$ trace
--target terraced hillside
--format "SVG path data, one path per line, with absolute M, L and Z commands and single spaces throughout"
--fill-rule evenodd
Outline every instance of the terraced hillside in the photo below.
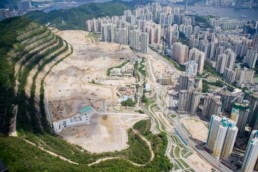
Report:
M 98 154 L 93 154 L 88 152 L 79 146 L 70 144 L 54 133 L 48 122 L 44 107 L 44 80 L 55 66 L 64 59 L 70 56 L 73 52 L 72 46 L 47 28 L 24 17 L 15 17 L 0 22 L 0 104 L 0 160 L 6 164 L 10 171 L 113 171 L 169 171 L 172 167 L 168 159 L 165 155 L 167 139 L 163 132 L 155 135 L 150 132 L 150 121 L 136 123 L 134 129 L 128 130 L 128 148 L 118 152 L 110 152 Z
M 2 89 L 1 98 L 1 104 L 0 129 L 1 133 L 8 134 L 12 117 L 16 114 L 16 119 L 17 129 L 20 133 L 25 132 L 40 133 L 44 132 L 51 133 L 51 131 L 44 112 L 43 95 L 43 87 L 44 79 L 50 70 L 59 62 L 66 57 L 68 57 L 72 52 L 72 48 L 69 44 L 42 25 L 36 23 L 26 18 L 19 17 L 6 20 L 0 23 L 0 32 L 1 36 L 0 41 L 1 46 L 0 50 L 1 58 L 1 91 Z

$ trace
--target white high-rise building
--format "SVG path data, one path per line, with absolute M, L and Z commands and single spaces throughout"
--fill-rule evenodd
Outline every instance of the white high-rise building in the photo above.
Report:
M 254 168 L 258 158 L 258 133 L 256 132 L 252 139 L 250 139 L 247 147 L 244 159 L 241 170 L 241 172 L 252 172 Z
M 213 156 L 217 159 L 219 159 L 222 151 L 223 147 L 227 132 L 228 128 L 227 126 L 222 124 L 223 125 L 220 125 L 218 130 L 217 133 L 218 131 L 217 136 L 214 144 L 213 151 Z
M 221 118 L 215 115 L 212 115 L 210 123 L 208 136 L 206 144 L 213 152 L 213 156 L 217 159 L 220 159 L 221 156 L 224 160 L 225 159 L 229 158 L 232 152 L 233 148 L 236 138 L 238 130 L 238 129 L 235 124 L 235 122 L 227 118 Z
M 215 141 L 217 137 L 217 132 L 220 125 L 221 118 L 220 117 L 216 115 L 212 115 L 209 126 L 209 130 L 206 144 L 208 147 L 212 149 L 214 146 Z
M 253 139 L 256 137 L 258 137 L 258 130 L 253 130 L 251 133 L 248 143 Z
M 248 49 L 246 55 L 243 60 L 243 63 L 247 63 L 250 68 L 254 68 L 257 60 L 258 54 L 256 49 Z
M 198 65 L 198 73 L 201 74 L 203 73 L 203 69 L 204 65 L 205 56 L 204 52 L 201 51 L 195 48 L 192 48 L 189 53 L 189 60 L 191 60 L 195 61 Z
M 139 42 L 140 44 L 140 31 L 138 30 L 130 30 L 129 33 L 129 45 L 135 49 L 138 50 L 140 47 Z
M 183 64 L 187 61 L 188 57 L 188 46 L 181 44 L 183 43 L 177 42 L 173 44 L 173 47 L 172 56 L 179 64 Z
M 190 62 L 189 60 L 186 64 L 186 71 L 185 72 L 187 76 L 195 77 L 197 74 L 198 69 L 198 65 L 195 61 L 191 60 Z
M 220 73 L 220 74 L 224 73 L 226 61 L 227 61 L 227 57 L 226 54 L 221 54 L 219 55 L 218 56 L 216 66 L 216 71 Z
M 236 55 L 233 51 L 232 49 L 226 49 L 224 53 L 219 55 L 218 56 L 217 58 L 216 71 L 222 74 L 226 68 L 230 70 L 234 70 L 235 61 L 236 59 Z
M 239 129 L 235 126 L 231 126 L 233 127 L 229 127 L 227 133 L 224 143 L 223 150 L 221 155 L 224 159 L 228 159 L 229 158 L 231 153 L 232 153 L 233 147 L 237 136 L 238 130 Z

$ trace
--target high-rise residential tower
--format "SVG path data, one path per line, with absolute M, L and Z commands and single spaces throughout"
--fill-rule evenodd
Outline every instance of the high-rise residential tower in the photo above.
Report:
M 227 118 L 221 118 L 215 115 L 212 115 L 210 123 L 208 136 L 206 144 L 212 151 L 213 156 L 217 159 L 223 158 L 224 159 L 228 159 L 230 156 L 232 152 L 233 148 L 236 138 L 238 130 L 238 129 L 233 121 Z
M 256 164 L 258 157 L 258 133 L 256 132 L 253 138 L 249 140 L 249 141 L 246 151 L 244 159 L 241 170 L 241 172 L 249 172 L 253 171 L 254 168 Z

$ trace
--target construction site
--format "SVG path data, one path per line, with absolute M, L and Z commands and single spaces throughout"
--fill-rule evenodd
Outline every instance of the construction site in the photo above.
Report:
M 133 63 L 139 59 L 132 51 L 129 47 L 117 44 L 99 42 L 92 38 L 87 36 L 88 33 L 83 31 L 56 31 L 56 33 L 72 45 L 74 53 L 70 57 L 66 59 L 59 65 L 53 69 L 46 79 L 45 87 L 46 105 L 49 120 L 52 124 L 55 131 L 57 133 L 70 143 L 76 144 L 91 152 L 97 153 L 122 150 L 128 147 L 127 142 L 128 141 L 127 130 L 133 126 L 137 121 L 148 118 L 145 114 L 139 114 L 135 112 L 135 108 L 123 108 L 120 103 L 131 97 L 134 98 L 136 93 L 135 84 L 136 80 L 133 76 Z
M 168 107 L 175 106 L 175 102 L 170 100 L 170 96 L 175 87 L 181 72 L 171 67 L 171 65 L 166 59 L 162 58 L 156 53 L 152 51 L 148 54 L 143 54 L 132 51 L 128 46 L 124 45 L 104 42 L 100 42 L 95 38 L 90 37 L 87 32 L 81 31 L 57 31 L 56 33 L 68 42 L 73 46 L 73 54 L 68 58 L 63 61 L 51 71 L 46 79 L 45 86 L 45 103 L 48 114 L 48 118 L 56 133 L 70 143 L 78 145 L 90 152 L 95 153 L 118 151 L 128 148 L 128 129 L 132 127 L 135 123 L 141 120 L 151 118 L 152 123 L 151 132 L 156 134 L 163 131 L 169 135 L 167 151 L 168 157 L 174 165 L 174 170 L 188 169 L 192 170 L 197 169 L 204 171 L 212 167 L 204 161 L 194 152 L 187 147 L 175 130 L 175 124 L 171 124 L 170 120 L 168 119 L 169 113 Z M 204 140 L 203 136 L 199 135 L 195 136 L 196 129 L 188 128 L 189 131 L 193 130 L 193 137 L 199 140 Z M 143 96 L 147 97 L 147 102 L 143 108 L 142 101 Z M 126 106 L 129 101 L 134 106 Z M 190 121 L 186 121 L 187 125 Z

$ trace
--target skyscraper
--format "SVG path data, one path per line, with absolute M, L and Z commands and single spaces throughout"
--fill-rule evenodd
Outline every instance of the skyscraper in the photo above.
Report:
M 147 54 L 148 52 L 148 37 L 147 33 L 141 33 L 141 50 L 139 50 L 143 53 Z
M 204 52 L 201 51 L 195 48 L 192 48 L 189 53 L 189 60 L 191 60 L 195 61 L 198 65 L 198 73 L 201 74 L 203 73 L 203 69 L 204 65 L 205 56 Z
M 257 60 L 258 54 L 256 49 L 249 49 L 248 48 L 247 53 L 243 60 L 243 63 L 247 63 L 250 68 L 254 68 Z
M 204 99 L 204 103 L 203 107 L 202 116 L 208 118 L 206 119 L 210 119 L 211 117 L 211 115 L 219 115 L 221 111 L 222 103 L 220 99 L 220 97 L 216 96 L 215 97 L 212 95 L 207 95 Z
M 214 145 L 213 150 L 213 156 L 217 159 L 219 159 L 222 151 L 223 147 L 227 132 L 227 126 L 224 124 L 221 125 L 220 123 L 220 125 L 217 132 L 218 132 L 217 135 Z
M 241 172 L 249 172 L 253 171 L 254 168 L 258 158 L 258 133 L 255 133 L 254 137 L 251 139 L 249 141 L 246 151 L 243 163 L 242 165 Z
M 197 75 L 198 65 L 195 61 L 191 60 L 192 61 L 188 61 L 186 64 L 186 71 L 185 72 L 187 76 L 195 77 Z
M 238 126 L 237 128 L 234 124 L 233 126 L 228 128 L 227 134 L 225 139 L 223 148 L 221 156 L 225 159 L 228 159 L 229 158 L 231 153 L 232 153 L 233 148 L 236 138 L 238 131 Z
M 220 117 L 216 115 L 212 115 L 211 118 L 210 122 L 209 127 L 208 135 L 206 145 L 211 149 L 213 149 L 215 141 L 217 137 L 217 132 L 220 125 L 221 118 Z
M 231 116 L 230 114 L 230 119 L 236 122 L 236 124 L 239 130 L 239 134 L 243 134 L 245 130 L 245 128 L 250 111 L 249 101 L 245 100 L 243 100 L 242 103 L 235 103 L 232 109 Z
M 213 115 L 212 115 L 209 128 L 208 138 L 206 144 L 213 152 L 213 156 L 217 159 L 220 159 L 221 156 L 224 160 L 225 159 L 229 158 L 232 152 L 235 141 L 237 135 L 238 129 L 235 125 L 234 121 L 231 120 L 227 118 L 221 118 L 217 116 Z
M 138 50 L 140 47 L 139 42 L 140 44 L 140 31 L 138 30 L 130 30 L 129 33 L 129 45 L 135 49 Z
M 180 90 L 179 93 L 178 110 L 178 111 L 183 112 L 187 112 L 191 114 L 195 114 L 200 101 L 200 93 L 196 90 Z
M 216 71 L 220 73 L 220 74 L 224 73 L 226 63 L 227 59 L 227 58 L 226 54 L 220 54 L 217 59 L 216 67 Z
M 173 44 L 173 47 L 172 56 L 179 64 L 183 64 L 187 61 L 188 57 L 188 46 L 181 44 L 183 43 L 177 42 Z

